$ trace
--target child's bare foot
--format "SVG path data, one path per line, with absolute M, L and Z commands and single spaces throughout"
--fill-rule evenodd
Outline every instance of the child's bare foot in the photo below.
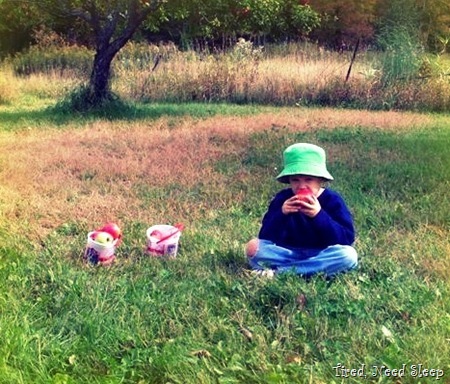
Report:
M 259 243 L 258 239 L 252 239 L 247 243 L 245 253 L 246 251 L 246 256 L 252 258 L 250 257 L 254 257 L 258 250 Z

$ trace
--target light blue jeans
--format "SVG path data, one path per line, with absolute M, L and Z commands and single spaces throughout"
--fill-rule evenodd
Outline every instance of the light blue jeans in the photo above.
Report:
M 293 271 L 297 274 L 308 277 L 318 273 L 324 273 L 328 278 L 340 273 L 355 269 L 358 263 L 358 258 L 356 250 L 352 247 L 347 245 L 333 245 L 323 249 L 286 248 L 277 245 L 267 240 L 258 239 L 258 249 L 253 257 L 248 256 L 248 260 L 251 267 L 256 270 L 271 269 L 278 273 Z

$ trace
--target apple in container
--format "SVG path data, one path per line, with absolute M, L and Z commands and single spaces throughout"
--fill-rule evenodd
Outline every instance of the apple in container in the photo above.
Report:
M 102 231 L 95 231 L 91 236 L 92 240 L 93 240 L 98 243 L 103 244 L 112 244 L 114 240 L 113 236 L 110 233 Z
M 99 231 L 100 231 L 109 233 L 113 238 L 115 240 L 120 239 L 122 236 L 122 232 L 119 226 L 115 223 L 111 223 L 113 222 L 105 224 L 101 229 L 100 227 Z

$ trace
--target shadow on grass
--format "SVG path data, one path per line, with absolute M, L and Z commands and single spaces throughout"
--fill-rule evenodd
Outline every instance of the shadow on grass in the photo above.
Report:
M 10 111 L 0 111 L 0 125 L 3 130 L 10 130 L 31 127 L 44 127 L 48 125 L 62 126 L 71 123 L 75 123 L 94 121 L 100 119 L 115 121 L 126 120 L 124 121 L 155 120 L 164 117 L 179 117 L 190 116 L 196 118 L 206 118 L 218 115 L 247 115 L 260 112 L 262 107 L 254 106 L 243 106 L 224 104 L 213 104 L 191 103 L 182 104 L 178 103 L 168 103 L 140 104 L 120 103 L 120 105 L 113 105 L 103 108 L 86 112 L 69 112 L 55 105 L 37 110 L 17 109 Z

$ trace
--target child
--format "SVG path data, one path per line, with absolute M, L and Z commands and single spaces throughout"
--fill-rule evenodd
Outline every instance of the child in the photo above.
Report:
M 290 146 L 283 152 L 284 169 L 276 178 L 281 183 L 290 184 L 290 188 L 283 189 L 274 196 L 263 218 L 258 238 L 250 240 L 246 247 L 246 253 L 250 266 L 259 273 L 271 276 L 275 273 L 291 271 L 306 277 L 319 273 L 330 277 L 338 273 L 351 270 L 357 266 L 357 254 L 352 245 L 355 239 L 355 233 L 351 214 L 341 196 L 336 192 L 324 187 L 325 182 L 334 180 L 326 167 L 326 158 L 325 151 L 316 145 L 305 143 L 298 143 Z

